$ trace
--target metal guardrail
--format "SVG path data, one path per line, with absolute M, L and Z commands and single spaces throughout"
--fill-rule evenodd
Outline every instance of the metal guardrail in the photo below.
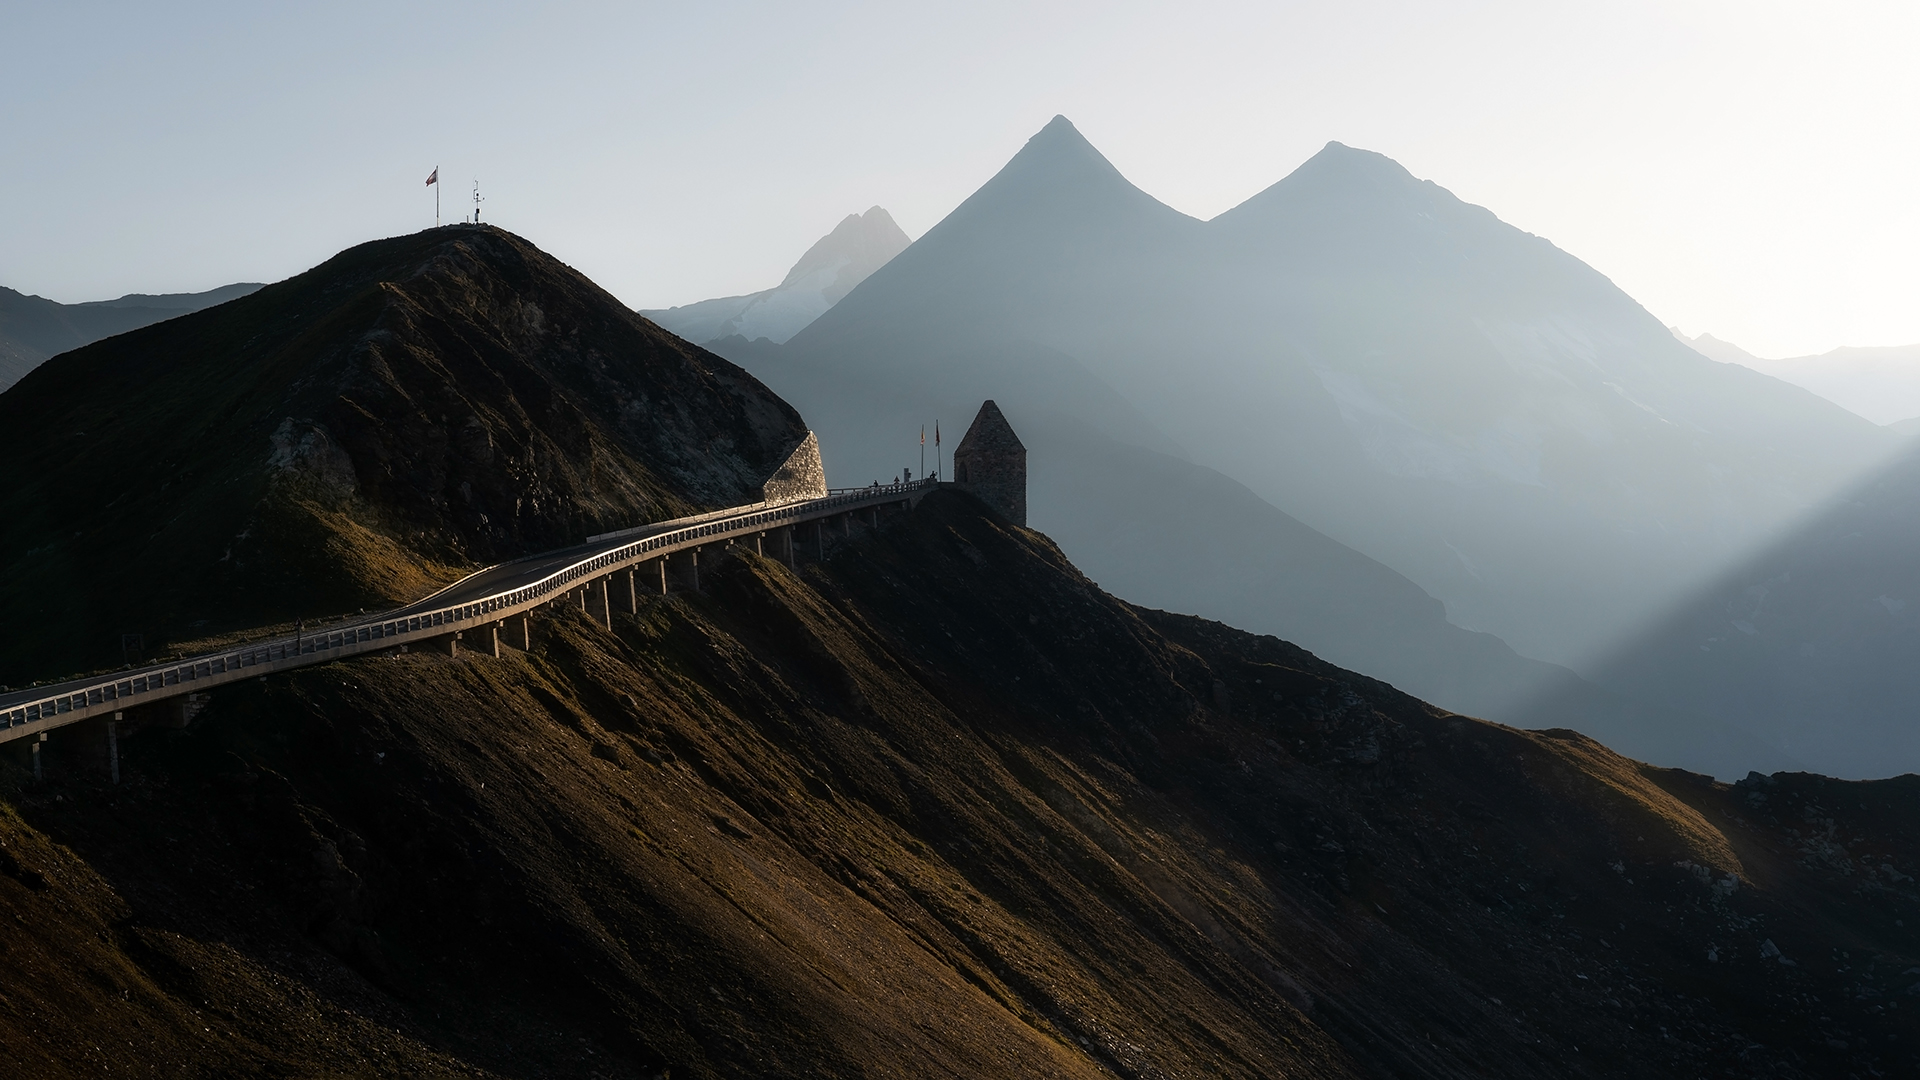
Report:
M 387 614 L 353 621 L 334 628 L 261 642 L 98 677 L 0 694 L 0 744 L 91 718 L 245 679 L 423 641 L 498 622 L 566 595 L 576 583 L 682 550 L 867 507 L 915 501 L 938 482 L 920 481 L 831 491 L 824 497 L 773 505 L 763 503 L 641 527 L 647 534 L 587 556 L 537 580 L 474 600 L 414 612 L 433 597 Z M 630 530 L 606 535 L 609 540 L 632 534 Z M 434 595 L 455 591 L 459 581 Z

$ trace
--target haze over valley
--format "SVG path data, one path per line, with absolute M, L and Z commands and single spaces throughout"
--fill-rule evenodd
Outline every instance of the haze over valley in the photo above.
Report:
M 1282 181 L 1208 223 L 1174 212 L 1131 185 L 1062 117 L 1051 122 L 981 191 L 781 348 L 731 338 L 711 342 L 799 404 L 821 432 L 830 468 L 855 477 L 899 475 L 919 424 L 991 393 L 1008 400 L 1030 438 L 1046 441 L 1034 521 L 1120 594 L 1273 632 L 1455 708 L 1518 722 L 1536 721 L 1540 700 L 1593 702 L 1585 728 L 1631 751 L 1730 775 L 1816 756 L 1728 716 L 1608 677 L 1610 657 L 1729 567 L 1750 556 L 1896 454 L 1901 437 L 1801 388 L 1699 355 L 1590 267 L 1377 155 L 1333 143 Z M 1287 539 L 1212 525 L 1254 514 Z

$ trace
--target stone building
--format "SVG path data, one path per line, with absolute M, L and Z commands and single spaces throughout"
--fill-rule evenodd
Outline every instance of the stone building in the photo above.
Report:
M 814 433 L 809 430 L 805 438 L 773 475 L 766 480 L 762 487 L 762 500 L 771 503 L 781 503 L 823 497 L 828 492 L 818 441 Z
M 972 424 L 953 453 L 953 480 L 1012 522 L 1023 527 L 1027 524 L 1027 484 L 1026 449 L 994 401 L 990 399 L 984 402 Z

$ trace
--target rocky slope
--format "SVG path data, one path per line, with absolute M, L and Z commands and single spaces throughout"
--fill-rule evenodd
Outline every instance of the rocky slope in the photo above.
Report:
M 608 630 L 568 611 L 538 622 L 534 649 L 502 658 L 409 655 L 336 664 L 227 690 L 186 730 L 151 729 L 122 742 L 126 780 L 113 788 L 91 766 L 85 732 L 57 737 L 44 783 L 8 769 L 0 824 L 0 1059 L 19 1076 L 173 1075 L 1215 1077 L 1862 1076 L 1913 1071 L 1918 1010 L 1907 993 L 1920 957 L 1920 787 L 1912 778 L 1860 785 L 1783 774 L 1733 787 L 1624 760 L 1571 731 L 1519 732 L 1442 712 L 1275 640 L 1124 604 L 1092 587 L 1043 537 L 998 523 L 966 496 L 943 492 L 799 570 L 743 553 L 710 576 L 706 593 L 652 599 Z
M 220 304 L 261 288 L 258 283 L 239 283 L 200 293 L 184 294 L 131 294 L 112 300 L 68 305 L 0 287 L 0 392 L 5 390 L 34 367 L 54 355 L 109 336 Z
M 806 251 L 777 287 L 746 295 L 716 298 L 677 307 L 640 312 L 669 330 L 691 341 L 706 343 L 733 336 L 749 342 L 765 339 L 775 344 L 784 343 L 912 243 L 883 207 L 874 206 L 863 214 L 850 214 Z
M 46 362 L 0 397 L 0 459 L 10 464 L 0 506 L 0 682 L 57 676 L 213 632 L 411 601 L 463 570 L 643 521 L 747 501 L 806 434 L 799 414 L 734 365 L 668 334 L 520 238 L 485 226 L 457 226 L 360 245 L 305 273 L 221 306 L 95 343 Z

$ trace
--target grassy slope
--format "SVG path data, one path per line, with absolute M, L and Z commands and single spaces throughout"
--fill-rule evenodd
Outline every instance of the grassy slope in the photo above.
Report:
M 313 270 L 228 304 L 97 343 L 50 360 L 0 397 L 0 458 L 10 466 L 0 503 L 0 679 L 18 684 L 121 661 L 121 634 L 141 633 L 149 654 L 178 641 L 271 622 L 411 601 L 466 568 L 560 545 L 608 528 L 747 500 L 805 433 L 799 416 L 739 369 L 650 325 L 581 276 L 514 236 L 484 227 L 458 227 L 378 241 L 348 250 Z
M 534 651 L 502 659 L 413 656 L 352 661 L 226 691 L 191 730 L 152 730 L 125 742 L 129 782 L 113 790 L 81 766 L 83 732 L 53 745 L 52 780 L 13 786 L 0 831 L 0 961 L 8 966 L 0 1045 L 17 1075 L 77 1077 L 136 1062 L 173 1075 L 431 1074 L 459 1070 L 505 1076 L 1220 1076 L 1811 1075 L 1911 1068 L 1912 1011 L 1888 1007 L 1920 948 L 1896 919 L 1920 918 L 1911 873 L 1920 795 L 1905 781 L 1863 786 L 1784 776 L 1763 793 L 1635 764 L 1571 733 L 1524 733 L 1443 713 L 1272 639 L 1124 605 L 1091 587 L 1043 539 L 980 518 L 969 500 L 943 494 L 800 574 L 748 555 L 712 575 L 706 595 L 652 600 L 609 632 L 570 612 L 541 623 Z M 1744 880 L 1728 896 L 1697 879 L 1691 865 Z M 1771 939 L 1796 966 L 1761 956 Z

